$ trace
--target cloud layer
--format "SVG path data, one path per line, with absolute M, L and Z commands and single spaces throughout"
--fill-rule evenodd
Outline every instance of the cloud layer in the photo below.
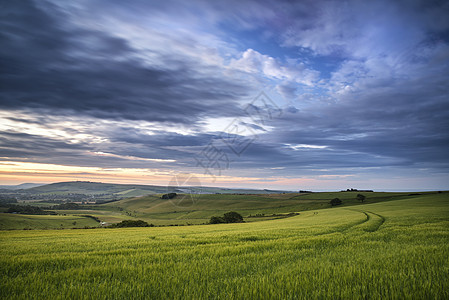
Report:
M 346 182 L 379 187 L 388 186 L 383 179 L 390 178 L 401 188 L 414 187 L 416 178 L 422 178 L 422 188 L 444 188 L 449 176 L 449 95 L 449 20 L 449 5 L 443 1 L 377 1 L 373 3 L 354 1 L 303 1 L 296 3 L 284 1 L 190 1 L 188 5 L 180 1 L 137 1 L 126 5 L 119 1 L 82 1 L 75 3 L 30 0 L 3 4 L 0 21 L 0 156 L 4 161 L 27 162 L 99 168 L 146 168 L 166 173 L 181 172 L 204 173 L 197 160 L 211 144 L 229 159 L 229 167 L 211 171 L 232 177 L 263 178 L 274 187 L 295 188 L 306 179 L 322 180 L 312 186 L 321 189 Z M 266 91 L 272 108 L 279 109 L 281 113 L 262 123 L 244 108 L 262 91 Z M 223 135 L 242 141 L 252 137 L 245 150 L 236 155 Z M 270 109 L 258 103 L 252 109 Z

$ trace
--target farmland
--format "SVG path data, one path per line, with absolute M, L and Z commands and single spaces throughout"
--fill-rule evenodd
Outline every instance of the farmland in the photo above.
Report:
M 17 229 L 47 229 L 51 228 L 56 229 L 64 229 L 77 227 L 80 228 L 98 226 L 98 222 L 95 221 L 91 218 L 86 217 L 82 216 L 73 215 L 67 216 L 59 215 L 55 216 L 51 215 L 26 215 L 8 214 L 2 213 L 0 216 L 0 228 Z
M 430 193 L 415 196 L 399 195 L 371 203 L 322 209 L 309 208 L 296 216 L 282 219 L 248 223 L 171 227 L 71 230 L 2 231 L 0 265 L 2 277 L 0 293 L 3 299 L 71 299 L 86 298 L 109 299 L 293 299 L 323 298 L 380 299 L 388 298 L 447 299 L 449 295 L 449 263 L 447 259 L 449 252 L 449 198 L 447 193 Z
M 195 225 L 207 223 L 212 216 L 218 216 L 230 211 L 237 211 L 242 214 L 247 222 L 276 219 L 281 215 L 310 210 L 331 208 L 330 200 L 337 197 L 343 201 L 342 206 L 356 206 L 410 198 L 415 194 L 403 193 L 393 193 L 375 192 L 363 193 L 366 197 L 363 203 L 356 199 L 358 192 L 322 192 L 320 193 L 299 193 L 245 194 L 178 194 L 174 199 L 161 199 L 161 194 L 154 194 L 143 196 L 126 198 L 102 204 L 93 204 L 79 205 L 78 209 L 71 210 L 58 208 L 52 210 L 59 215 L 61 219 L 85 218 L 84 222 L 73 224 L 73 220 L 66 223 L 57 222 L 58 218 L 53 218 L 54 222 L 47 222 L 45 227 L 40 223 L 33 226 L 33 218 L 28 218 L 26 223 L 22 222 L 23 215 L 10 215 L 0 214 L 0 229 L 37 229 L 83 228 L 87 226 L 99 226 L 99 224 L 92 224 L 87 216 L 91 216 L 109 224 L 116 223 L 126 219 L 143 220 L 156 226 L 179 225 Z M 18 205 L 30 205 L 44 208 L 55 205 L 45 200 L 40 201 L 19 201 Z

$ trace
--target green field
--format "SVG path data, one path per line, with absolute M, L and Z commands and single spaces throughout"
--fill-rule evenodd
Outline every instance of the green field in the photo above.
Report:
M 211 216 L 217 216 L 230 211 L 237 211 L 245 217 L 261 214 L 267 215 L 263 219 L 269 219 L 268 215 L 304 211 L 331 207 L 329 201 L 333 198 L 337 197 L 343 200 L 343 206 L 362 205 L 356 198 L 357 192 L 321 192 L 323 193 L 301 194 L 296 193 L 244 195 L 238 194 L 214 194 L 192 195 L 179 195 L 171 200 L 161 199 L 159 195 L 151 195 L 143 197 L 130 198 L 101 205 L 92 206 L 82 213 L 96 216 L 106 222 L 118 222 L 124 219 L 141 219 L 156 225 L 172 225 L 203 224 L 208 222 Z M 364 193 L 367 197 L 365 204 L 408 198 L 408 193 Z M 253 218 L 247 218 L 246 221 L 261 220 Z M 63 213 L 71 213 L 66 211 Z
M 63 216 L 65 215 L 28 215 L 12 214 L 0 213 L 0 229 L 62 229 L 75 228 L 94 227 L 98 226 L 98 222 L 91 218 L 81 216 L 73 215 Z
M 342 207 L 356 206 L 403 199 L 407 199 L 411 197 L 409 193 L 386 193 L 382 192 L 362 193 L 367 197 L 363 204 L 356 199 L 358 192 L 322 192 L 320 193 L 300 194 L 296 193 L 274 194 L 217 194 L 187 195 L 180 194 L 171 200 L 161 199 L 160 195 L 151 195 L 140 197 L 134 197 L 99 205 L 81 205 L 82 209 L 72 210 L 55 210 L 63 219 L 78 218 L 88 215 L 93 216 L 108 224 L 117 223 L 125 219 L 142 220 L 158 226 L 176 225 L 203 224 L 207 223 L 212 216 L 219 216 L 230 211 L 237 211 L 245 217 L 245 221 L 249 222 L 273 219 L 277 219 L 277 216 L 271 217 L 271 215 L 286 214 L 293 212 L 330 208 L 330 200 L 337 197 L 343 201 Z M 0 229 L 37 229 L 82 228 L 86 226 L 99 226 L 99 223 L 91 223 L 92 219 L 86 220 L 90 222 L 81 226 L 79 222 L 73 225 L 72 221 L 61 225 L 57 218 L 48 219 L 44 227 L 41 222 L 36 222 L 36 226 L 33 226 L 33 217 L 28 218 L 22 215 L 0 214 Z M 38 202 L 27 201 L 21 205 L 40 206 Z M 433 194 L 428 192 L 423 194 Z M 257 215 L 262 217 L 253 217 Z
M 447 193 L 438 194 L 434 193 L 375 203 L 326 209 L 303 211 L 300 215 L 284 219 L 250 223 L 170 227 L 111 229 L 24 231 L 1 231 L 0 273 L 2 277 L 0 291 L 1 299 L 276 299 L 449 299 L 449 198 Z

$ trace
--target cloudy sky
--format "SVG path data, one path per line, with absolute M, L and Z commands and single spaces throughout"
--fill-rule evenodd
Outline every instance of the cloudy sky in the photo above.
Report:
M 194 174 L 203 185 L 232 187 L 329 190 L 353 187 L 381 190 L 449 189 L 449 6 L 447 1 L 232 1 L 114 1 L 105 0 L 45 1 L 1 1 L 0 9 L 0 184 L 81 180 L 123 183 L 166 184 L 177 174 Z

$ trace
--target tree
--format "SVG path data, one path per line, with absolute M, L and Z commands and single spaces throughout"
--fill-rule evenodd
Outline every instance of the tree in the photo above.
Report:
M 76 203 L 74 203 L 68 202 L 70 203 L 65 203 L 53 206 L 52 209 L 67 210 L 74 210 L 82 208 L 81 206 Z
M 41 207 L 26 205 L 27 206 L 10 204 L 9 206 L 8 204 L 9 209 L 5 212 L 8 213 L 20 214 L 39 215 L 56 215 L 56 212 L 52 211 L 48 211 L 44 210 Z
M 359 193 L 356 197 L 357 200 L 363 203 L 366 198 L 364 195 L 360 194 Z
M 169 193 L 167 194 L 163 194 L 161 197 L 161 199 L 171 199 L 177 196 L 177 193 Z
M 240 223 L 244 222 L 243 219 L 243 218 L 239 213 L 235 212 L 228 212 L 223 215 L 223 217 L 219 217 L 213 216 L 210 218 L 209 224 L 229 223 Z
M 149 224 L 146 222 L 142 220 L 123 220 L 122 222 L 114 224 L 113 224 L 109 227 L 119 227 L 117 228 L 126 227 L 151 227 L 155 226 L 153 224 Z
M 210 219 L 209 223 L 212 224 L 216 224 L 225 223 L 225 220 L 221 217 L 212 216 Z
M 339 198 L 335 198 L 331 200 L 330 203 L 333 207 L 334 206 L 341 205 L 342 203 L 342 202 Z
M 224 219 L 226 223 L 239 223 L 243 222 L 243 218 L 239 213 L 235 212 L 229 212 L 224 214 Z

